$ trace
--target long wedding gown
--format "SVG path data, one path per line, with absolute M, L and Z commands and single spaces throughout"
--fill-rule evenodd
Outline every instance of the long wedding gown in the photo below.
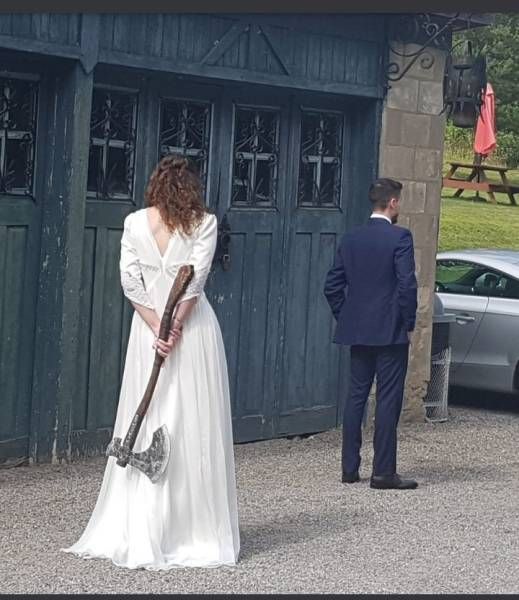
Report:
M 166 359 L 133 450 L 138 453 L 149 447 L 154 431 L 165 423 L 170 436 L 171 450 L 167 470 L 155 485 L 143 473 L 131 466 L 120 468 L 113 457 L 108 458 L 98 499 L 87 526 L 79 540 L 65 551 L 87 558 L 109 558 L 117 565 L 130 568 L 167 569 L 174 567 L 211 567 L 236 564 L 240 548 L 227 365 L 221 333 L 216 316 L 203 290 L 216 246 L 217 225 L 215 216 L 208 214 L 190 238 L 173 232 L 163 256 L 151 231 L 146 208 L 131 214 L 125 219 L 120 258 L 121 280 L 124 293 L 133 302 L 152 308 L 162 315 L 170 289 L 179 267 L 183 264 L 194 264 L 195 276 L 182 299 L 199 297 L 185 323 L 181 340 Z M 136 311 L 133 316 L 119 401 L 113 435 L 123 439 L 142 396 L 150 374 L 155 353 L 153 349 L 154 335 Z

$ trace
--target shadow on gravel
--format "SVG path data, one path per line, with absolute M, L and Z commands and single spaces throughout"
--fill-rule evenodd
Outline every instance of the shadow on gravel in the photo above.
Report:
M 351 531 L 356 521 L 361 521 L 358 509 L 348 516 L 343 508 L 336 511 L 313 513 L 302 513 L 288 519 L 285 517 L 264 522 L 260 525 L 240 528 L 241 548 L 240 556 L 242 561 L 248 560 L 255 556 L 272 551 L 276 547 L 283 547 L 309 541 L 329 534 L 336 535 L 347 530 Z
M 467 465 L 462 465 L 454 467 L 450 465 L 448 467 L 444 464 L 422 464 L 412 472 L 413 474 L 420 483 L 420 487 L 429 487 L 448 482 L 472 481 L 489 482 L 496 481 L 503 482 L 503 476 L 502 465 L 487 465 L 483 467 L 471 467 Z M 516 478 L 516 471 L 514 467 L 514 471 L 509 474 L 511 478 Z M 510 469 L 518 464 L 509 464 Z
M 448 401 L 450 405 L 470 407 L 510 413 L 515 413 L 519 414 L 519 395 L 503 394 L 479 390 L 475 390 L 456 387 L 449 388 L 449 397 Z

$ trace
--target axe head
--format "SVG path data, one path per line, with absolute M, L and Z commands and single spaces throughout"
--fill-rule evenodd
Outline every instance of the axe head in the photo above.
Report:
M 122 439 L 117 437 L 112 440 L 108 446 L 106 451 L 106 455 L 116 457 L 118 465 L 125 467 L 128 463 L 142 472 L 154 483 L 158 481 L 164 472 L 168 463 L 170 452 L 170 441 L 167 429 L 165 424 L 153 433 L 153 437 L 150 446 L 147 450 L 140 452 L 133 452 L 123 445 Z

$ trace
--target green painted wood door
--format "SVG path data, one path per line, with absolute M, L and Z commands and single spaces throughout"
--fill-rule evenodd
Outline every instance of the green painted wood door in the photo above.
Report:
M 347 356 L 331 343 L 334 324 L 323 294 L 324 277 L 333 260 L 336 246 L 349 221 L 348 204 L 354 200 L 351 153 L 353 148 L 351 123 L 356 107 L 342 98 L 247 88 L 227 88 L 222 105 L 221 181 L 219 189 L 218 216 L 228 224 L 230 231 L 229 260 L 226 271 L 219 265 L 213 277 L 210 294 L 224 333 L 229 364 L 235 435 L 235 439 L 242 441 L 323 430 L 334 427 L 338 420 L 338 399 L 346 392 Z
M 230 228 L 230 261 L 224 269 L 222 264 L 217 264 L 208 289 L 208 295 L 217 314 L 223 333 L 228 361 L 235 441 L 241 441 L 274 437 L 280 360 L 280 341 L 282 298 L 282 265 L 284 218 L 288 194 L 286 173 L 288 169 L 290 131 L 288 95 L 256 88 L 252 94 L 248 86 L 227 88 L 222 101 L 217 214 L 221 223 L 225 219 Z
M 338 402 L 345 391 L 346 355 L 331 342 L 335 324 L 323 293 L 325 276 L 333 261 L 338 242 L 350 223 L 349 203 L 358 199 L 354 189 L 351 175 L 352 151 L 351 121 L 355 115 L 355 107 L 343 98 L 300 94 L 292 96 L 290 164 L 289 176 L 292 183 L 284 219 L 285 259 L 283 266 L 284 291 L 283 334 L 279 399 L 276 428 L 278 435 L 302 433 L 326 430 L 336 425 Z
M 36 73 L 16 73 L 0 75 L 0 463 L 15 463 L 28 457 L 31 420 L 32 371 L 34 354 L 34 336 L 40 243 L 40 229 L 42 202 L 41 198 L 45 151 L 42 132 L 46 113 L 46 85 Z
M 119 269 L 120 243 L 124 219 L 131 212 L 141 207 L 147 156 L 143 150 L 148 142 L 147 133 L 150 98 L 139 77 L 129 83 L 123 75 L 112 72 L 109 77 L 96 77 L 93 91 L 90 130 L 90 150 L 87 187 L 80 298 L 80 318 L 83 333 L 80 337 L 77 370 L 77 396 L 73 404 L 71 442 L 72 454 L 81 456 L 103 452 L 111 436 L 117 406 L 132 312 L 132 308 L 122 294 Z

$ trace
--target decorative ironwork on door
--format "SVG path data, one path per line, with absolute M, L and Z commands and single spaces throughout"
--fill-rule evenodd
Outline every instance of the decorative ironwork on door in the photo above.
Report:
M 279 154 L 279 111 L 263 108 L 236 106 L 235 111 L 233 161 L 232 206 L 263 207 L 272 207 L 276 205 L 276 200 Z
M 92 108 L 90 130 L 90 149 L 87 190 L 89 196 L 94 196 L 99 199 L 132 199 L 133 193 L 137 107 L 137 95 L 105 88 L 96 87 L 93 92 Z
M 38 85 L 37 81 L 9 78 L 0 78 L 0 193 L 32 195 L 33 188 L 37 110 Z
M 298 202 L 299 206 L 320 207 L 339 207 L 341 199 L 341 173 L 343 134 L 343 115 L 339 113 L 307 110 L 301 110 L 301 129 L 300 162 L 298 186 Z
M 161 103 L 159 146 L 159 153 L 161 157 L 171 153 L 179 154 L 188 158 L 192 161 L 202 180 L 205 190 L 207 181 L 211 125 L 211 103 L 176 99 L 163 99 Z

